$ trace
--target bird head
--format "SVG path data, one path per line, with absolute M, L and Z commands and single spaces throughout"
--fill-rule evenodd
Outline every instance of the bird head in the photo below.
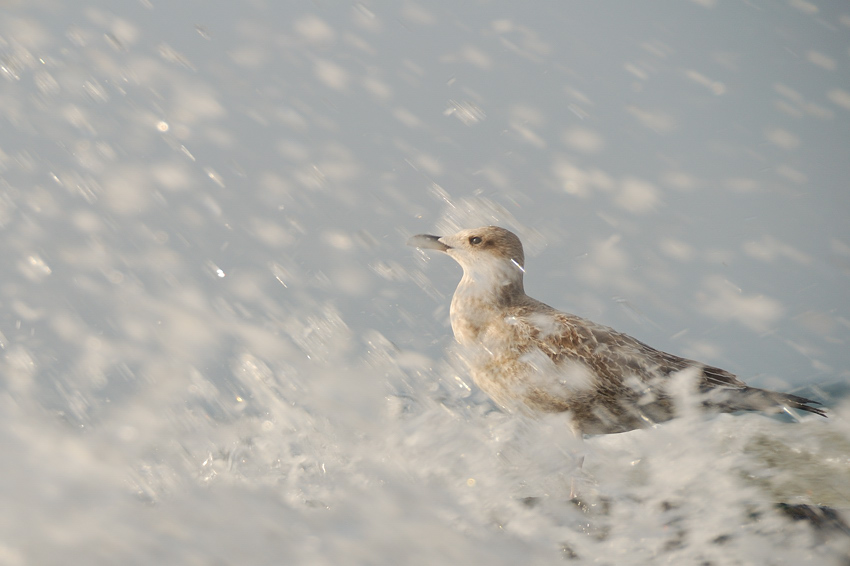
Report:
M 464 278 L 478 282 L 491 281 L 499 285 L 510 283 L 521 283 L 524 270 L 524 255 L 521 242 L 515 234 L 503 228 L 494 226 L 488 226 L 464 230 L 448 236 L 419 235 L 411 237 L 407 244 L 422 249 L 434 249 L 445 253 L 457 261 L 464 270 Z

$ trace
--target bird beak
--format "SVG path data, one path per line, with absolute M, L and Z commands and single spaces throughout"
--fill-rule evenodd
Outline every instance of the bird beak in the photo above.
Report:
M 407 241 L 407 245 L 423 249 L 432 249 L 445 252 L 451 247 L 440 241 L 440 237 L 438 236 L 421 234 L 412 237 Z

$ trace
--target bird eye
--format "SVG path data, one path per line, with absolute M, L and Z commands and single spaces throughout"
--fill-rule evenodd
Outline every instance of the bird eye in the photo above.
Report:
M 473 245 L 477 245 L 481 243 L 482 242 L 482 238 L 477 236 L 472 236 L 474 237 L 470 237 L 469 242 Z

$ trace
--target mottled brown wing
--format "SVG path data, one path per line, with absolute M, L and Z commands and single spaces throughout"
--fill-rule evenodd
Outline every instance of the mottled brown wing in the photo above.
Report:
M 664 386 L 671 374 L 690 368 L 697 368 L 701 371 L 699 389 L 707 396 L 702 404 L 725 412 L 752 410 L 778 412 L 786 406 L 824 416 L 824 410 L 812 406 L 820 403 L 802 397 L 749 387 L 730 372 L 657 350 L 627 335 L 591 321 L 552 309 L 553 327 L 537 331 L 532 337 L 538 347 L 557 364 L 567 359 L 582 362 L 595 373 L 597 379 L 594 385 L 599 395 L 585 399 L 599 403 L 611 402 L 607 408 L 610 419 L 601 421 L 598 430 L 605 432 L 616 432 L 642 426 L 647 417 L 657 423 L 673 417 Z M 625 403 L 634 402 L 650 393 L 657 401 L 649 405 L 642 403 L 630 408 Z M 591 410 L 585 416 L 590 428 L 598 415 Z
M 586 319 L 564 313 L 556 313 L 556 318 L 563 330 L 559 333 L 554 333 L 541 337 L 542 348 L 555 361 L 564 357 L 581 361 L 593 369 L 602 380 L 600 385 L 620 389 L 626 377 L 636 377 L 648 385 L 676 372 L 695 367 L 701 369 L 700 388 L 704 390 L 720 387 L 737 389 L 747 386 L 734 375 L 722 369 L 664 352 L 653 348 L 628 335 Z
M 665 362 L 667 369 L 665 373 L 669 374 L 691 367 L 700 367 L 702 372 L 700 383 L 700 388 L 704 390 L 718 387 L 735 388 L 743 388 L 747 386 L 733 374 L 723 369 L 707 365 L 691 360 L 656 350 L 655 351 Z

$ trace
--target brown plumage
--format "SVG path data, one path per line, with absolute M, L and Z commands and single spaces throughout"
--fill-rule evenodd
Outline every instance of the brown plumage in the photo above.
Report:
M 810 406 L 818 403 L 802 397 L 750 387 L 727 371 L 657 350 L 625 334 L 583 318 L 559 311 L 526 295 L 523 288 L 524 258 L 521 242 L 515 234 L 502 228 L 489 226 L 459 232 L 445 237 L 422 235 L 411 237 L 408 245 L 445 252 L 459 262 L 465 271 L 451 302 L 451 323 L 456 340 L 468 349 L 467 359 L 474 382 L 502 407 L 537 412 L 569 412 L 575 431 L 587 434 L 622 432 L 669 420 L 677 414 L 670 385 L 677 374 L 694 377 L 704 406 L 722 412 L 749 410 L 779 412 L 788 407 L 825 416 L 824 410 Z

